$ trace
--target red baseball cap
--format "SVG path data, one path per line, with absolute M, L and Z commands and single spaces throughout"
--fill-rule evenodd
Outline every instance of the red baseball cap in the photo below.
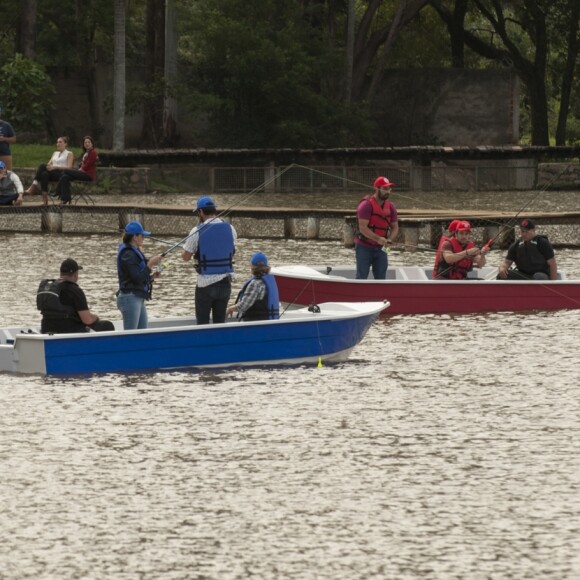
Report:
M 460 220 L 459 222 L 458 220 L 455 230 L 458 231 L 471 231 L 471 226 L 469 222 L 467 221 Z
M 395 184 L 389 181 L 389 179 L 383 176 L 380 176 L 375 180 L 373 184 L 374 188 L 378 188 L 393 187 Z

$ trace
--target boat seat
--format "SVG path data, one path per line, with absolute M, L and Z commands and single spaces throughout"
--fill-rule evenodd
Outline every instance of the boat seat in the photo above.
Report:
M 411 267 L 408 268 L 404 267 L 400 267 L 399 270 L 401 274 L 401 279 L 414 281 L 421 280 L 428 280 L 427 274 L 423 268 Z

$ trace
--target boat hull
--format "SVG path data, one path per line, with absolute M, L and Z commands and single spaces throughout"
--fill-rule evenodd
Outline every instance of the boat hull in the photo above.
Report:
M 420 275 L 425 269 L 404 268 L 403 274 L 418 279 L 356 280 L 336 275 L 333 270 L 330 275 L 325 275 L 321 268 L 295 267 L 273 268 L 279 291 L 280 299 L 283 303 L 300 305 L 331 301 L 343 302 L 388 300 L 391 304 L 386 315 L 412 314 L 474 313 L 483 312 L 574 309 L 580 308 L 580 281 L 567 280 L 545 281 L 515 281 L 472 279 L 460 281 L 432 280 Z M 345 273 L 345 268 L 335 270 Z
M 190 325 L 178 326 L 175 320 L 163 324 L 152 322 L 151 328 L 144 330 L 62 335 L 17 334 L 12 347 L 12 359 L 7 362 L 10 345 L 2 345 L 0 355 L 3 370 L 26 373 L 66 375 L 119 372 L 126 373 L 200 367 L 213 367 L 297 364 L 312 362 L 336 362 L 346 360 L 352 350 L 363 338 L 371 324 L 388 304 L 334 305 L 320 305 L 321 312 L 309 312 L 305 309 L 287 314 L 281 320 L 245 323 L 231 322 L 221 325 Z

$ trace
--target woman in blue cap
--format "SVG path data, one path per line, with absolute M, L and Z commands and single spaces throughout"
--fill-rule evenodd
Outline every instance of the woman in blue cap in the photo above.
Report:
M 117 267 L 119 282 L 119 289 L 117 293 L 117 305 L 122 314 L 124 330 L 148 328 L 148 317 L 145 302 L 151 298 L 153 280 L 159 277 L 160 273 L 152 270 L 161 263 L 162 256 L 158 255 L 150 259 L 146 258 L 142 252 L 145 236 L 149 236 L 151 232 L 145 231 L 139 222 L 133 221 L 126 225 L 122 242 L 119 246 L 117 257 Z
M 245 321 L 279 319 L 279 298 L 277 285 L 274 276 L 270 274 L 270 268 L 266 255 L 261 252 L 257 252 L 252 255 L 250 262 L 252 277 L 247 281 L 240 292 L 234 305 L 228 308 L 228 317 L 237 312 L 237 317 Z

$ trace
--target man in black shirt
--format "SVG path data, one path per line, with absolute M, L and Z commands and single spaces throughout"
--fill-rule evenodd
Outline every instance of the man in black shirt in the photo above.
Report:
M 41 333 L 67 333 L 114 330 L 114 324 L 107 320 L 102 320 L 90 311 L 85 294 L 77 284 L 80 267 L 74 259 L 68 258 L 62 262 L 60 269 L 60 278 L 56 280 L 42 280 L 37 293 L 37 308 L 42 312 Z
M 557 265 L 553 248 L 546 236 L 536 235 L 534 221 L 525 218 L 520 224 L 520 234 L 521 238 L 510 246 L 505 259 L 498 272 L 498 279 L 519 280 L 557 280 Z M 515 262 L 516 269 L 510 270 L 510 266 Z

